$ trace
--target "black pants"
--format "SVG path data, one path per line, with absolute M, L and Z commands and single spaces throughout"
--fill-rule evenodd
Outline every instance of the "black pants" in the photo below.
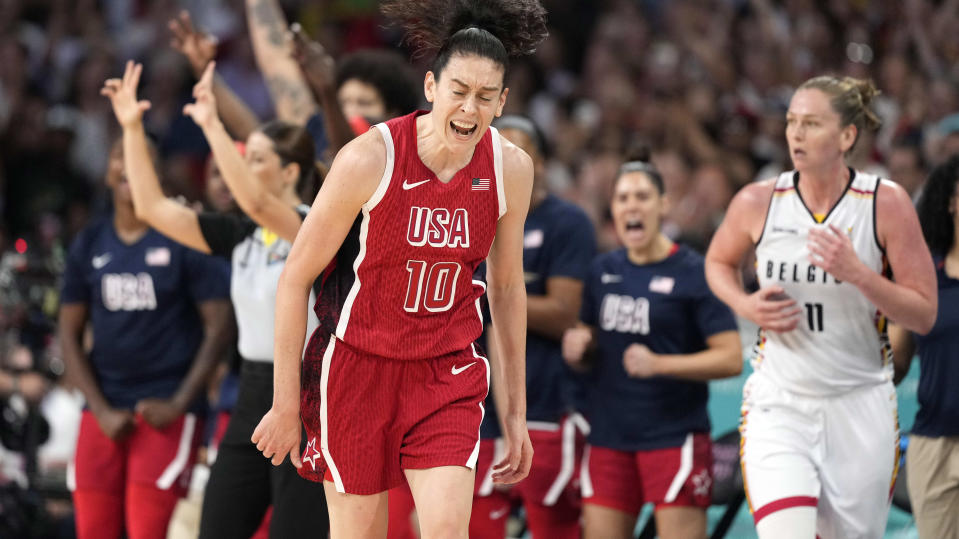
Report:
M 273 371 L 272 364 L 244 361 L 242 368 L 238 400 L 219 448 L 204 495 L 200 526 L 200 539 L 248 539 L 257 529 L 268 507 L 272 503 L 273 511 L 270 527 L 270 538 L 282 539 L 299 537 L 326 538 L 330 526 L 323 485 L 301 478 L 287 456 L 282 465 L 275 467 L 257 449 L 250 439 L 257 424 L 272 405 Z

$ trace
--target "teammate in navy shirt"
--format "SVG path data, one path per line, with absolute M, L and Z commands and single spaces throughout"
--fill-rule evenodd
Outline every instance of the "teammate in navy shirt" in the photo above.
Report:
M 478 461 L 473 510 L 470 521 L 470 538 L 493 539 L 505 537 L 512 493 L 522 499 L 526 511 L 528 527 L 534 537 L 578 538 L 581 503 L 575 476 L 584 445 L 585 419 L 573 413 L 571 371 L 562 359 L 560 340 L 564 331 L 576 324 L 585 276 L 596 250 L 594 227 L 583 210 L 548 193 L 545 183 L 544 139 L 531 120 L 519 116 L 505 116 L 494 123 L 502 135 L 528 153 L 534 161 L 534 180 L 530 211 L 525 222 L 523 260 L 527 298 L 527 424 L 537 454 L 528 477 L 510 492 L 493 488 L 492 476 L 496 439 L 501 435 L 492 391 L 488 398 L 486 412 L 481 428 L 482 439 Z M 564 452 L 564 442 L 574 450 Z
M 916 350 L 920 361 L 920 375 L 918 389 L 919 408 L 909 439 L 907 458 L 909 496 L 920 537 L 959 537 L 959 517 L 955 509 L 959 503 L 959 395 L 955 388 L 959 383 L 959 363 L 955 357 L 959 342 L 959 240 L 955 215 L 959 180 L 959 156 L 954 156 L 931 172 L 918 203 L 918 213 L 924 236 L 935 258 L 938 287 L 938 312 L 934 328 L 926 335 L 915 334 L 899 326 L 891 325 L 889 334 L 893 349 L 897 383 L 906 375 Z
M 67 481 L 73 491 L 78 538 L 120 538 L 124 533 L 131 538 L 163 538 L 176 501 L 185 493 L 202 429 L 197 415 L 205 409 L 203 388 L 230 338 L 229 266 L 170 241 L 136 218 L 123 168 L 122 146 L 117 142 L 111 151 L 106 181 L 113 193 L 114 213 L 90 225 L 79 234 L 70 249 L 63 278 L 59 324 L 64 359 L 71 377 L 86 397 L 74 461 Z M 83 334 L 88 320 L 93 327 L 93 348 L 87 357 L 83 350 Z
M 739 374 L 743 364 L 734 315 L 711 294 L 705 281 L 703 257 L 685 247 L 679 246 L 662 234 L 659 226 L 667 208 L 662 178 L 643 154 L 622 164 L 614 189 L 611 211 L 617 234 L 626 248 L 600 256 L 593 264 L 585 282 L 581 319 L 585 325 L 567 331 L 563 341 L 563 356 L 572 366 L 589 369 L 589 443 L 581 476 L 586 537 L 631 537 L 641 505 L 648 502 L 654 503 L 658 534 L 667 537 L 703 537 L 706 529 L 706 508 L 710 504 L 711 472 L 710 428 L 706 408 L 708 395 L 705 380 Z

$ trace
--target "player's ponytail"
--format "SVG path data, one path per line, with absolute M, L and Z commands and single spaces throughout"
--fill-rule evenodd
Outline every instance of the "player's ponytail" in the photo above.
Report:
M 475 55 L 490 59 L 504 68 L 504 75 L 508 68 L 508 58 L 532 53 L 548 34 L 545 22 L 546 11 L 537 0 L 387 0 L 380 6 L 383 14 L 398 21 L 405 27 L 408 40 L 421 51 L 437 51 L 431 70 L 438 79 L 451 57 L 456 54 Z
M 871 79 L 859 79 L 851 77 L 818 76 L 808 80 L 801 85 L 798 89 L 817 89 L 825 93 L 829 96 L 832 108 L 840 115 L 840 127 L 855 125 L 857 129 L 857 137 L 849 151 L 854 148 L 860 134 L 866 130 L 875 132 L 881 125 L 881 120 L 871 106 L 873 99 L 881 93 Z
M 636 172 L 641 172 L 646 174 L 661 196 L 665 191 L 665 186 L 663 178 L 661 174 L 651 161 L 651 153 L 649 147 L 644 144 L 636 144 L 626 152 L 624 162 L 620 167 L 617 176 L 617 181 L 626 174 Z

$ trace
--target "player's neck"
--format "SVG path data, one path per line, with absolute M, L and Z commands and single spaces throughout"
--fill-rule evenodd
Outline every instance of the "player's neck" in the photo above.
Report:
M 114 214 L 113 223 L 118 236 L 125 242 L 129 243 L 133 243 L 145 234 L 149 227 L 149 225 L 137 218 L 132 205 L 123 203 L 114 199 Z
M 431 113 L 416 117 L 417 153 L 422 163 L 434 173 L 440 181 L 445 183 L 450 181 L 456 172 L 468 165 L 472 159 L 475 149 L 475 145 L 461 151 L 454 151 L 445 145 L 432 125 Z
M 836 203 L 843 194 L 850 179 L 850 172 L 843 162 L 820 169 L 801 170 L 797 188 L 803 200 L 809 209 L 815 213 L 827 213 Z
M 641 248 L 635 249 L 627 249 L 627 258 L 633 263 L 639 265 L 644 265 L 659 262 L 667 258 L 673 250 L 674 244 L 669 238 L 660 233 L 647 245 Z

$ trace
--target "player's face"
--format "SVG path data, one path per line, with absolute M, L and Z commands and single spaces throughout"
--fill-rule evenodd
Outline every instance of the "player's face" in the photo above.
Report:
M 106 177 L 106 184 L 121 201 L 132 203 L 132 197 L 130 192 L 124 167 L 123 147 L 121 141 L 117 141 L 112 147 L 109 155 L 107 172 Z
M 647 174 L 640 172 L 631 172 L 621 175 L 616 182 L 611 205 L 611 212 L 617 236 L 628 250 L 642 250 L 650 245 L 660 232 L 660 225 L 666 210 L 665 200 Z
M 381 96 L 375 87 L 357 79 L 347 79 L 340 87 L 337 92 L 337 98 L 344 115 L 347 119 L 358 117 L 374 121 L 380 121 L 386 118 L 386 106 Z
M 829 95 L 820 90 L 812 88 L 798 90 L 793 96 L 786 117 L 786 137 L 794 167 L 798 170 L 813 170 L 830 166 L 842 160 L 844 153 L 850 149 L 855 139 L 855 126 L 840 127 L 840 115 L 831 107 Z
M 445 146 L 454 151 L 473 147 L 485 133 L 493 119 L 501 115 L 508 91 L 504 86 L 504 67 L 495 62 L 482 56 L 453 54 L 440 74 L 435 74 L 431 71 L 426 74 L 425 91 L 427 100 L 433 104 L 433 124 Z
M 295 184 L 296 179 L 295 175 L 290 169 L 296 165 L 289 165 L 283 166 L 280 156 L 275 151 L 273 141 L 261 132 L 255 130 L 249 137 L 246 143 L 246 151 L 245 155 L 248 166 L 256 178 L 263 183 L 270 192 L 276 196 L 281 196 L 291 182 Z

